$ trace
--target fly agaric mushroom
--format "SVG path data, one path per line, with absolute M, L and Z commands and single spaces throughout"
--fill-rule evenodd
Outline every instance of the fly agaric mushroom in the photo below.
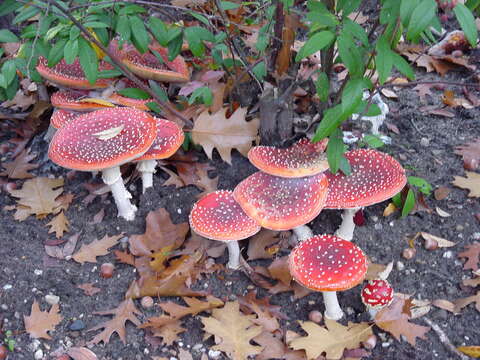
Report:
M 97 79 L 93 85 L 87 79 L 78 59 L 77 57 L 72 64 L 67 64 L 63 58 L 59 63 L 52 67 L 48 67 L 48 62 L 46 58 L 40 56 L 36 69 L 42 77 L 57 85 L 69 88 L 78 89 L 99 89 L 108 87 L 112 81 L 112 79 Z M 105 62 L 101 62 L 99 65 L 99 70 L 106 70 L 113 69 L 111 65 Z
M 240 251 L 238 241 L 252 236 L 260 231 L 261 227 L 251 218 L 246 214 L 235 200 L 231 191 L 224 190 L 220 190 L 208 194 L 201 198 L 193 207 L 189 217 L 190 225 L 193 231 L 206 238 L 219 241 L 223 241 L 227 243 L 229 254 L 229 260 L 227 267 L 236 270 L 239 266 Z
M 148 151 L 140 157 L 136 159 L 137 163 L 137 168 L 142 177 L 143 193 L 145 193 L 146 189 L 153 186 L 153 175 L 157 164 L 156 160 L 165 159 L 173 155 L 183 143 L 184 139 L 184 134 L 182 130 L 178 125 L 171 121 L 156 118 L 156 122 L 157 135 L 152 145 Z
M 114 52 L 125 66 L 131 71 L 140 77 L 145 79 L 149 79 L 164 82 L 187 82 L 190 78 L 188 67 L 182 56 L 178 55 L 173 61 L 168 61 L 168 50 L 156 43 L 149 46 L 149 50 L 153 51 L 142 54 L 132 45 L 124 43 L 122 49 L 119 49 L 117 40 L 113 40 L 110 44 L 110 50 Z M 158 53 L 162 59 L 161 62 L 152 52 Z
M 61 109 L 65 110 L 85 112 L 92 111 L 105 108 L 115 107 L 115 105 L 101 99 L 94 99 L 90 97 L 88 92 L 82 92 L 67 90 L 61 90 L 52 94 L 51 99 L 52 106 Z
M 47 132 L 44 137 L 44 141 L 50 141 L 57 129 L 61 128 L 67 123 L 75 119 L 78 115 L 77 113 L 60 109 L 55 109 L 50 119 L 50 123 Z
M 325 208 L 336 209 L 345 209 L 342 215 L 342 224 L 336 232 L 336 235 L 346 240 L 351 241 L 353 237 L 353 233 L 355 225 L 353 219 L 356 211 L 361 207 L 367 206 L 381 202 L 390 198 L 400 191 L 405 185 L 407 181 L 405 171 L 402 167 L 395 159 L 388 155 L 371 149 L 358 149 L 345 153 L 345 156 L 349 162 L 351 167 L 351 175 L 347 176 L 340 172 L 333 174 L 327 170 L 326 175 L 329 181 L 328 194 Z
M 118 209 L 118 215 L 128 220 L 133 220 L 135 215 L 136 207 L 129 202 L 131 196 L 124 186 L 120 171 L 120 165 L 132 161 L 145 153 L 150 147 L 155 139 L 156 133 L 156 120 L 149 114 L 133 108 L 108 108 L 81 115 L 74 121 L 66 124 L 58 130 L 51 141 L 48 154 L 51 160 L 57 164 L 66 168 L 83 171 L 94 171 L 101 170 L 103 181 L 110 187 Z
M 325 149 L 328 142 L 328 138 L 317 143 L 312 143 L 309 139 L 305 138 L 287 148 L 283 149 L 272 146 L 258 146 L 252 147 L 248 153 L 248 157 L 251 163 L 263 172 L 280 177 L 291 178 L 310 176 L 320 173 L 328 169 L 328 162 L 326 158 Z
M 299 242 L 313 235 L 310 229 L 304 225 L 313 220 L 323 208 L 326 200 L 328 183 L 325 175 L 321 173 L 310 177 L 294 178 L 284 178 L 271 175 L 261 172 L 256 172 L 242 181 L 234 190 L 233 195 L 235 199 L 246 213 L 262 226 L 268 229 L 281 231 L 293 229 Z
M 343 317 L 343 312 L 340 307 L 336 294 L 337 291 L 343 291 L 352 288 L 360 283 L 364 279 L 367 269 L 367 263 L 365 255 L 359 247 L 352 243 L 333 235 L 317 235 L 301 242 L 293 249 L 289 257 L 289 267 L 292 277 L 300 284 L 309 289 L 316 291 L 321 291 L 325 302 L 325 317 L 334 320 L 338 320 Z
M 387 280 L 379 279 L 375 279 L 368 281 L 367 285 L 362 289 L 361 296 L 362 303 L 366 306 L 369 313 L 372 319 L 374 318 L 377 312 L 386 306 L 389 306 L 393 300 L 393 289 Z

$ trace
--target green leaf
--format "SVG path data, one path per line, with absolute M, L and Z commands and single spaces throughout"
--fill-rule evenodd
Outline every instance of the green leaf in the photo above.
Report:
M 380 24 L 384 25 L 385 24 L 390 24 L 396 22 L 400 12 L 400 1 L 398 0 L 384 0 L 381 9 L 379 18 Z
M 262 61 L 260 62 L 252 68 L 252 71 L 259 81 L 262 81 L 265 77 L 267 75 L 267 71 L 266 66 L 264 61 Z
M 80 29 L 76 26 L 72 26 L 70 29 L 69 37 L 71 41 L 77 39 L 80 34 Z
M 148 49 L 148 47 L 150 40 L 149 36 L 144 24 L 144 21 L 137 16 L 130 16 L 129 19 L 132 37 L 132 41 L 135 46 L 140 53 L 145 53 Z
M 145 100 L 150 98 L 151 97 L 148 93 L 143 90 L 136 88 L 125 88 L 117 92 L 123 96 L 135 99 Z
M 329 165 L 330 171 L 335 174 L 339 170 L 340 166 L 341 159 L 343 156 L 345 148 L 343 141 L 343 132 L 337 127 L 331 135 L 330 135 L 328 144 L 326 152 L 327 152 L 327 157 Z
M 0 5 L 0 17 L 1 17 L 10 13 L 13 12 L 19 8 L 23 6 L 24 5 L 16 0 L 4 0 Z
M 414 42 L 418 41 L 422 32 L 428 27 L 433 20 L 436 15 L 437 8 L 437 4 L 435 0 L 422 0 L 415 8 L 410 19 L 407 30 L 407 39 Z
M 348 32 L 351 36 L 359 40 L 362 44 L 366 46 L 369 43 L 367 34 L 362 26 L 346 17 L 343 22 L 343 30 Z
M 309 56 L 320 50 L 321 50 L 329 46 L 334 40 L 335 36 L 332 32 L 328 31 L 323 31 L 316 33 L 310 37 L 297 54 L 296 59 L 297 62 L 304 58 Z
M 464 32 L 467 39 L 472 47 L 475 48 L 477 43 L 478 36 L 478 32 L 473 14 L 465 5 L 461 3 L 457 3 L 453 10 L 458 21 L 461 27 Z
M 194 26 L 185 28 L 184 33 L 186 39 L 189 44 L 190 51 L 192 52 L 194 56 L 201 57 L 203 56 L 205 51 L 205 47 L 202 41 L 215 42 L 215 38 L 213 34 L 208 30 L 204 28 L 197 26 Z
M 338 0 L 337 5 L 337 11 L 342 11 L 342 14 L 345 19 L 350 13 L 351 13 L 357 9 L 362 1 L 363 0 Z
M 119 17 L 115 28 L 116 32 L 120 35 L 120 40 L 127 41 L 129 41 L 131 37 L 131 31 L 129 19 L 127 16 L 121 16 L 123 17 Z
M 376 68 L 379 75 L 379 80 L 380 84 L 384 83 L 390 75 L 391 71 L 393 65 L 394 53 L 390 48 L 390 46 L 388 42 L 383 35 L 377 42 L 376 47 L 376 57 L 375 55 Z
M 149 82 L 150 87 L 154 92 L 162 101 L 167 102 L 169 101 L 167 94 L 163 88 L 158 85 L 155 81 L 151 80 Z
M 97 21 L 92 21 L 90 22 L 84 23 L 83 26 L 87 28 L 93 28 L 91 29 L 98 28 L 108 28 L 109 26 L 110 25 Z
M 18 90 L 19 86 L 19 82 L 18 77 L 14 76 L 13 81 L 9 84 L 5 90 L 5 93 L 7 97 L 7 99 L 12 100 L 15 96 Z
M 400 18 L 404 26 L 408 26 L 411 17 L 415 8 L 418 3 L 417 1 L 413 0 L 401 0 L 400 11 Z
M 21 9 L 13 20 L 13 24 L 18 24 L 40 13 L 42 11 L 38 8 L 34 7 L 30 7 L 24 6 L 22 10 Z
M 361 52 L 354 40 L 347 31 L 342 31 L 341 35 L 338 38 L 337 44 L 340 56 L 343 62 L 347 68 L 349 72 L 350 76 L 354 77 L 363 75 L 364 70 L 364 66 L 363 57 Z
M 155 102 L 149 102 L 145 104 L 150 110 L 158 114 L 162 114 L 163 112 L 160 106 Z
M 400 55 L 396 53 L 392 52 L 391 56 L 392 56 L 393 65 L 397 68 L 399 72 L 406 76 L 408 79 L 413 80 L 415 79 L 415 74 L 412 68 L 408 62 Z
M 342 172 L 347 176 L 350 176 L 351 174 L 351 167 L 349 162 L 346 157 L 342 155 L 340 159 L 340 165 L 339 167 Z
M 332 14 L 328 12 L 327 13 L 313 12 L 309 12 L 307 15 L 307 19 L 313 23 L 325 27 L 333 27 L 338 26 L 339 22 L 336 17 Z
M 63 57 L 64 55 L 64 48 L 67 41 L 66 39 L 61 39 L 54 44 L 50 50 L 47 58 L 48 62 L 48 66 L 51 67 L 55 66 Z
M 480 0 L 467 0 L 465 3 L 465 4 L 471 11 L 475 11 L 480 4 Z
M 405 202 L 403 205 L 401 217 L 404 217 L 408 215 L 413 209 L 415 205 L 415 196 L 414 192 L 410 189 L 409 188 Z
M 330 82 L 326 73 L 324 72 L 320 72 L 322 73 L 319 73 L 317 81 L 315 83 L 317 93 L 320 99 L 320 101 L 325 102 L 328 100 L 328 97 L 330 89 Z
M 323 2 L 316 0 L 308 0 L 307 3 L 307 9 L 310 11 L 325 13 L 329 12 L 327 8 Z
M 180 54 L 183 43 L 183 33 L 180 33 L 178 37 L 173 38 L 168 44 L 168 61 L 172 61 Z
M 347 119 L 349 115 L 345 115 L 342 111 L 341 105 L 337 105 L 333 107 L 326 110 L 322 119 L 319 125 L 316 130 L 316 132 L 312 140 L 313 142 L 317 142 L 323 139 L 333 133 L 333 132 L 341 123 Z
M 2 69 L 2 74 L 4 75 L 5 81 L 6 86 L 10 85 L 16 76 L 16 73 L 17 67 L 14 60 L 8 60 L 3 64 Z
M 232 10 L 239 8 L 242 5 L 233 2 L 227 1 L 221 1 L 221 6 L 225 11 Z
M 65 44 L 64 51 L 64 58 L 66 63 L 68 64 L 72 64 L 77 56 L 79 47 L 78 45 L 78 41 L 76 38 L 74 41 L 70 40 Z
M 409 176 L 408 175 L 407 180 L 409 184 L 416 187 L 421 192 L 427 195 L 430 195 L 432 190 L 432 185 L 422 178 L 413 176 Z
M 342 100 L 341 104 L 342 108 L 342 112 L 347 113 L 349 117 L 358 106 L 362 99 L 363 93 L 363 89 L 368 87 L 364 78 L 360 79 L 349 79 L 342 93 Z
M 397 208 L 401 208 L 402 206 L 401 192 L 398 193 L 392 197 L 392 201 Z
M 378 136 L 370 134 L 368 134 L 363 136 L 362 141 L 366 143 L 368 147 L 373 148 L 379 148 L 385 145 L 384 143 Z
M 98 59 L 95 52 L 90 45 L 87 40 L 82 37 L 78 38 L 79 44 L 79 56 L 80 64 L 84 72 L 86 77 L 90 83 L 90 84 L 94 84 L 97 79 L 98 75 Z
M 112 78 L 117 77 L 123 75 L 123 74 L 120 70 L 114 69 L 112 70 L 103 70 L 99 72 L 98 73 L 98 78 Z
M 210 26 L 210 24 L 207 18 L 201 14 L 193 12 L 187 12 L 188 14 L 196 19 L 202 23 L 207 26 Z
M 18 42 L 19 40 L 19 38 L 13 33 L 9 30 L 7 29 L 3 29 L 1 30 L 0 31 L 0 42 Z
M 121 16 L 135 14 L 141 13 L 145 13 L 146 11 L 143 7 L 133 4 L 131 5 L 127 5 L 120 9 L 119 14 Z
M 159 19 L 154 17 L 150 17 L 149 19 L 149 23 L 148 25 L 150 30 L 155 38 L 159 43 L 161 46 L 166 47 L 168 44 L 168 40 L 167 35 L 168 31 L 166 26 L 164 22 L 163 21 Z
M 189 99 L 188 102 L 190 105 L 194 103 L 195 103 L 196 100 L 202 101 L 201 102 L 206 105 L 209 106 L 212 104 L 213 100 L 213 95 L 211 89 L 205 86 L 204 86 L 194 90 Z

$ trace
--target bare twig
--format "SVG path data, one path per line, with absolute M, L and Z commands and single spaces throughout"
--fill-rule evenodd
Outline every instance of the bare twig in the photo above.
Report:
M 451 342 L 445 333 L 440 327 L 440 326 L 435 323 L 431 320 L 429 318 L 423 317 L 422 319 L 427 323 L 438 336 L 440 340 L 440 341 L 445 347 L 445 348 L 453 354 L 457 355 L 461 360 L 468 360 L 471 358 L 470 357 L 462 353 L 456 349 L 456 348 Z
M 472 83 L 454 82 L 448 81 L 438 80 L 436 81 L 416 81 L 405 83 L 388 83 L 377 87 L 377 90 L 380 90 L 384 88 L 399 87 L 407 87 L 421 85 L 435 85 L 439 84 L 443 85 L 472 87 L 480 87 L 480 84 L 476 83 Z

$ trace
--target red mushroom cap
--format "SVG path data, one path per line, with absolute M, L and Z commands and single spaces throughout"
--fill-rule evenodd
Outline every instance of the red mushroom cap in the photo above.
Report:
M 220 190 L 208 194 L 203 197 L 194 205 L 189 217 L 191 227 L 195 232 L 204 237 L 215 240 L 226 241 L 233 241 L 245 239 L 259 232 L 261 228 L 256 222 L 245 213 L 233 197 L 232 191 Z
M 42 77 L 50 81 L 55 84 L 69 88 L 78 89 L 96 89 L 108 87 L 112 80 L 113 79 L 98 79 L 93 85 L 88 81 L 81 66 L 78 58 L 76 58 L 72 64 L 67 64 L 63 58 L 59 63 L 52 67 L 48 67 L 48 62 L 46 58 L 40 57 L 36 69 Z M 99 66 L 99 70 L 113 69 L 111 65 L 105 62 L 101 62 Z
M 288 230 L 307 223 L 314 219 L 320 212 L 324 206 L 326 200 L 328 183 L 325 174 L 318 174 L 313 176 L 300 178 L 283 178 L 271 175 L 261 172 L 256 172 L 241 182 L 234 190 L 234 198 L 248 215 L 257 221 L 261 226 L 273 230 Z
M 57 164 L 66 168 L 84 171 L 100 170 L 123 164 L 139 157 L 149 149 L 156 136 L 156 120 L 146 112 L 131 108 L 108 108 L 81 115 L 74 121 L 66 124 L 56 132 L 51 141 L 48 154 L 50 159 Z
M 386 306 L 390 305 L 393 300 L 393 289 L 387 280 L 379 279 L 375 279 L 369 281 L 362 290 L 361 297 L 363 304 L 369 308 L 378 309 L 382 308 Z
M 357 285 L 363 280 L 367 270 L 367 263 L 366 258 L 362 250 L 352 242 L 344 240 L 334 235 L 317 235 L 298 244 L 292 251 L 289 257 L 289 266 L 290 272 L 293 278 L 302 285 L 310 289 L 318 291 L 341 291 L 349 289 Z
M 114 107 L 105 104 L 101 104 L 93 102 L 81 101 L 85 97 L 89 96 L 80 92 L 65 90 L 61 90 L 52 94 L 51 99 L 52 106 L 60 109 L 76 111 L 91 111 L 110 107 Z
M 367 206 L 378 203 L 390 198 L 400 191 L 405 185 L 407 181 L 405 171 L 399 163 L 392 157 L 384 153 L 369 149 L 358 149 L 344 153 L 351 166 L 352 172 L 350 176 L 346 176 L 340 172 L 335 175 L 328 171 L 326 173 L 329 184 L 329 190 L 325 208 L 341 209 Z
M 251 163 L 262 171 L 272 175 L 289 178 L 301 177 L 314 175 L 322 172 L 328 169 L 328 163 L 325 151 L 328 142 L 328 138 L 318 143 L 312 143 L 309 139 L 305 138 L 288 148 L 283 149 L 271 146 L 254 146 L 248 153 L 248 157 Z
M 181 128 L 176 124 L 174 122 L 163 119 L 156 118 L 157 126 L 156 124 L 157 135 L 152 145 L 148 151 L 140 157 L 135 160 L 137 161 L 155 159 L 164 159 L 168 158 L 175 153 L 182 144 L 184 140 L 184 134 Z
M 166 82 L 187 82 L 190 78 L 188 67 L 182 56 L 178 55 L 173 61 L 168 61 L 168 50 L 155 43 L 149 46 L 150 49 L 159 53 L 163 60 L 162 64 L 153 53 L 149 52 L 142 54 L 133 46 L 129 44 L 123 44 L 121 51 L 118 47 L 118 42 L 115 40 L 110 43 L 110 48 L 131 71 L 142 78 Z
M 50 120 L 50 125 L 56 129 L 62 128 L 66 123 L 68 123 L 74 119 L 79 116 L 79 114 L 71 111 L 68 111 L 60 109 L 55 109 Z

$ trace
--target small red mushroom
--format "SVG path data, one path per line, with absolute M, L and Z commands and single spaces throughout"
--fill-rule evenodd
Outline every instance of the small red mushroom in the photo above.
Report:
M 103 100 L 95 102 L 91 100 L 89 92 L 83 92 L 67 90 L 61 90 L 52 94 L 51 99 L 52 106 L 59 109 L 67 110 L 72 111 L 87 112 L 104 108 L 114 107 L 115 105 Z
M 343 221 L 336 233 L 336 235 L 346 240 L 352 241 L 355 224 L 353 218 L 356 212 L 361 207 L 367 206 L 381 202 L 390 198 L 400 191 L 405 185 L 407 181 L 405 171 L 402 167 L 395 159 L 388 155 L 371 149 L 358 149 L 345 153 L 345 156 L 349 162 L 351 167 L 351 175 L 347 176 L 340 172 L 333 174 L 327 170 L 326 174 L 328 181 L 328 195 L 325 208 L 336 209 L 345 209 L 342 215 Z
M 56 130 L 62 127 L 67 123 L 71 121 L 76 118 L 79 114 L 75 112 L 59 109 L 55 109 L 50 119 L 50 123 L 47 132 L 44 137 L 44 141 L 50 141 L 54 134 Z
M 393 289 L 387 280 L 383 279 L 373 279 L 368 282 L 364 287 L 361 293 L 362 302 L 367 308 L 372 318 L 374 318 L 377 312 L 384 307 L 390 305 L 393 300 Z
M 249 237 L 259 232 L 261 228 L 256 221 L 251 218 L 246 214 L 235 200 L 231 191 L 223 190 L 219 190 L 208 194 L 201 198 L 193 207 L 189 217 L 190 225 L 193 231 L 202 236 L 209 239 L 226 242 L 229 252 L 229 260 L 227 267 L 234 269 L 239 268 L 239 261 L 240 253 L 238 241 Z
M 367 269 L 367 263 L 366 258 L 362 250 L 357 245 L 333 235 L 317 235 L 301 242 L 293 249 L 289 257 L 289 266 L 292 277 L 299 283 L 309 289 L 322 292 L 325 304 L 325 317 L 334 320 L 338 320 L 343 316 L 343 312 L 340 308 L 336 294 L 336 291 L 343 291 L 351 288 L 357 285 L 364 279 Z

